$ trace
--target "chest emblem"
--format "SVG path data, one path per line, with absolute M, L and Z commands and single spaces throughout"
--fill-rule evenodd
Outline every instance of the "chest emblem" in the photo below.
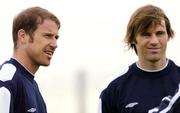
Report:
M 128 104 L 124 107 L 127 108 L 131 108 L 138 104 L 137 102 L 133 102 Z
M 36 112 L 36 108 L 32 108 L 28 110 L 27 111 L 27 112 L 32 113 Z

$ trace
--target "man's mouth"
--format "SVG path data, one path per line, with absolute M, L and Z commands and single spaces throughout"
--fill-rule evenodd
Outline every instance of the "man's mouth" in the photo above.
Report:
M 44 52 L 50 57 L 52 57 L 54 52 L 55 51 L 47 50 Z
M 149 51 L 155 53 L 159 52 L 160 50 L 160 48 L 148 48 Z

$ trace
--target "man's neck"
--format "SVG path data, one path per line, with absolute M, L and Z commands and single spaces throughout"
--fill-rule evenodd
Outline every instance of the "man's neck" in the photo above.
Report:
M 168 64 L 168 59 L 164 59 L 166 60 L 160 60 L 156 62 L 144 62 L 140 61 L 140 60 L 136 63 L 139 68 L 143 70 L 152 71 L 156 71 L 164 69 Z
M 36 71 L 38 70 L 39 66 L 33 65 L 32 62 L 28 59 L 27 58 L 29 57 L 23 57 L 23 55 L 18 55 L 20 54 L 16 55 L 18 54 L 13 54 L 13 58 L 17 60 L 20 64 L 26 68 L 28 72 L 29 71 L 32 75 L 35 75 Z

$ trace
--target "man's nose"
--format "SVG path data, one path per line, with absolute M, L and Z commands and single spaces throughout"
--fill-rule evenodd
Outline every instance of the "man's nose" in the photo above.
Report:
M 53 38 L 50 43 L 50 46 L 54 48 L 52 49 L 56 49 L 58 47 L 57 44 L 57 39 L 55 38 Z
M 150 39 L 151 44 L 155 44 L 159 43 L 159 39 L 156 35 L 152 35 L 151 40 Z

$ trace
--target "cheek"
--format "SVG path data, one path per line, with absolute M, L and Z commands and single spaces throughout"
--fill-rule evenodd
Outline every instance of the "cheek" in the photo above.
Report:
M 142 43 L 138 43 L 135 45 L 138 50 L 140 50 L 144 48 L 146 48 L 144 47 L 148 44 L 144 44 L 141 42 Z
M 164 50 L 165 51 L 166 51 L 167 45 L 167 43 L 164 43 L 162 46 Z
M 138 55 L 141 55 L 139 56 L 147 54 L 148 52 L 146 48 L 146 45 L 144 45 L 136 44 L 136 48 Z
M 162 47 L 166 48 L 168 40 L 160 40 L 160 43 Z

